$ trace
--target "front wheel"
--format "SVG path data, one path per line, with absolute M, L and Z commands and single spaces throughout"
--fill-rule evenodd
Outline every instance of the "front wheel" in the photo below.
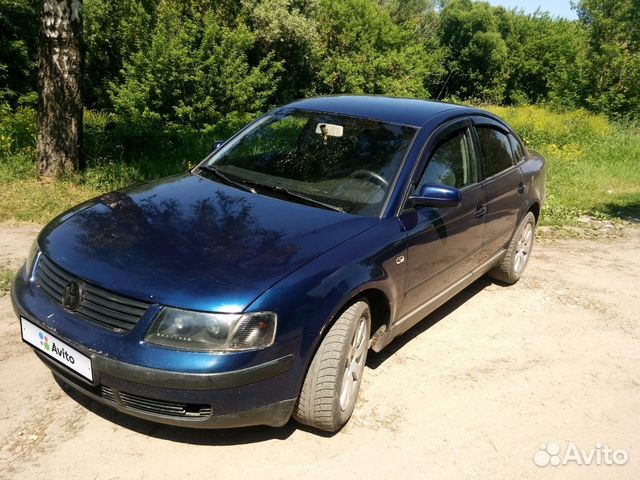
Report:
M 532 212 L 528 212 L 524 217 L 518 226 L 510 242 L 505 255 L 501 263 L 492 269 L 488 274 L 493 279 L 509 284 L 514 284 L 519 280 L 528 262 L 533 246 L 535 235 L 535 217 Z
M 330 432 L 334 432 L 341 428 L 349 419 L 354 409 L 360 387 L 368 350 L 371 325 L 371 315 L 367 301 L 361 300 L 354 303 L 341 314 L 324 338 L 309 367 L 293 416 L 298 422 Z

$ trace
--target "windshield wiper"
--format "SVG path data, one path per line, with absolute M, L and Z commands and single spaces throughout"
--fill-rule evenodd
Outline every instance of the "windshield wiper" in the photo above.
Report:
M 271 191 L 282 194 L 290 198 L 306 204 L 344 213 L 346 212 L 343 208 L 320 201 L 300 193 L 294 192 L 280 186 L 264 184 L 258 182 L 246 180 L 246 182 L 260 189 L 270 190 Z
M 216 168 L 205 165 L 200 165 L 198 169 L 212 174 L 222 181 L 228 185 L 233 186 L 252 193 L 257 194 L 256 190 L 252 187 L 240 182 L 232 180 L 226 175 Z

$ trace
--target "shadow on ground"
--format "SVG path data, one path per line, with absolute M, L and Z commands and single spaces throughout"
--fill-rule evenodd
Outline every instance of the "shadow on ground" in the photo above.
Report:
M 367 366 L 372 369 L 376 369 L 397 352 L 412 340 L 426 331 L 453 312 L 462 305 L 491 285 L 503 286 L 500 283 L 494 282 L 487 277 L 482 277 L 443 305 L 427 316 L 406 332 L 395 339 L 379 353 L 369 352 L 367 360 Z
M 306 431 L 322 437 L 330 437 L 336 435 L 306 427 L 290 420 L 285 426 L 278 428 L 264 426 L 211 430 L 186 428 L 158 424 L 127 415 L 94 401 L 61 382 L 54 377 L 66 394 L 80 405 L 106 420 L 126 429 L 142 434 L 165 440 L 196 445 L 223 446 L 258 443 L 273 440 L 286 440 L 297 430 Z M 426 331 L 490 285 L 499 285 L 484 277 L 474 283 L 441 307 L 426 317 L 405 333 L 393 341 L 381 353 L 369 352 L 367 363 L 367 368 L 376 369 L 411 341 Z
M 631 201 L 623 205 L 612 203 L 606 204 L 599 209 L 599 211 L 613 217 L 638 223 L 640 223 L 640 201 Z

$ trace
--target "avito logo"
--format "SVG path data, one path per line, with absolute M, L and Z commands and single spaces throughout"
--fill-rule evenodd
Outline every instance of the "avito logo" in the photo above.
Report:
M 61 358 L 72 364 L 75 364 L 75 358 L 67 352 L 64 347 L 60 347 L 56 346 L 55 342 L 49 343 L 49 337 L 40 332 L 38 335 L 40 339 L 40 343 L 44 348 L 47 351 L 54 353 Z
M 39 334 L 40 344 L 41 345 L 48 351 L 50 350 L 50 346 L 48 342 L 49 340 L 47 336 L 43 335 L 44 334 L 40 332 Z

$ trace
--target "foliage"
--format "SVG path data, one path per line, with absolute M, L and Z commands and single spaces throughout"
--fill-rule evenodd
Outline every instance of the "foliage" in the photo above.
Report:
M 498 103 L 502 101 L 505 95 L 505 88 L 508 72 L 506 68 L 509 55 L 506 43 L 500 31 L 502 16 L 506 13 L 501 9 L 494 9 L 488 3 L 474 2 L 470 0 L 460 0 L 447 3 L 441 12 L 440 39 L 447 49 L 446 64 L 449 76 L 446 92 L 459 98 Z
M 618 115 L 640 117 L 640 3 L 636 0 L 581 0 L 578 5 L 578 14 L 589 38 L 590 66 L 588 73 L 588 86 L 585 92 L 586 106 L 596 110 Z
M 148 123 L 196 125 L 206 128 L 225 123 L 233 129 L 239 127 L 269 107 L 274 93 L 277 88 L 282 67 L 268 54 L 252 66 L 249 62 L 249 54 L 257 38 L 241 20 L 233 28 L 220 24 L 214 11 L 209 9 L 202 12 L 188 4 L 179 4 L 166 0 L 160 0 L 157 12 L 158 17 L 149 46 L 136 53 L 125 67 L 123 85 L 113 85 L 113 97 L 116 113 L 134 123 Z
M 30 164 L 35 157 L 36 123 L 36 113 L 33 108 L 21 107 L 14 111 L 6 104 L 0 106 L 0 182 L 15 179 L 24 178 L 30 174 L 35 175 L 35 167 Z
M 545 13 L 537 13 L 531 16 L 513 15 L 511 19 L 506 44 L 509 51 L 506 69 L 510 72 L 506 85 L 506 103 L 513 104 L 550 102 L 571 107 L 581 105 L 581 92 L 585 86 L 584 70 L 586 65 L 586 34 L 578 23 L 560 19 L 554 19 Z
M 245 0 L 240 14 L 251 31 L 255 33 L 256 39 L 255 45 L 258 56 L 262 58 L 270 56 L 286 70 L 286 81 L 279 83 L 278 103 L 285 103 L 303 97 L 315 94 L 315 80 L 321 60 L 321 52 L 317 24 L 315 19 L 316 11 L 315 0 Z
M 36 47 L 37 29 L 33 27 L 38 24 L 37 13 L 38 0 L 0 0 L 0 103 L 9 102 L 15 106 L 20 96 L 27 94 L 35 90 L 36 56 Z
M 389 11 L 377 3 L 366 0 L 320 0 L 318 12 L 318 25 L 323 53 L 318 79 L 318 92 L 331 94 L 347 92 L 357 94 L 363 93 L 421 97 L 429 96 L 424 84 L 428 78 L 439 71 L 439 67 L 432 60 L 423 43 L 411 41 L 409 33 L 393 22 Z
M 36 178 L 35 155 L 36 114 L 33 108 L 22 107 L 15 112 L 4 106 L 0 111 L 0 220 L 10 218 L 27 221 L 44 222 L 49 220 L 56 214 L 100 193 L 187 170 L 189 166 L 201 160 L 210 150 L 212 138 L 222 137 L 225 132 L 203 132 L 186 127 L 148 128 L 131 129 L 127 124 L 116 123 L 116 115 L 85 111 L 85 151 L 87 159 L 87 167 L 83 172 L 67 175 L 54 182 L 41 182 Z
M 113 113 L 133 128 L 173 124 L 202 129 L 225 126 L 232 129 L 276 105 L 315 94 L 360 93 L 455 99 L 513 105 L 546 103 L 566 108 L 580 107 L 618 117 L 640 118 L 640 4 L 635 0 L 584 0 L 577 2 L 578 21 L 563 20 L 539 11 L 531 15 L 473 0 L 248 0 L 234 2 L 206 0 L 84 0 L 85 77 L 84 96 L 86 108 Z M 37 0 L 0 0 L 0 103 L 35 106 Z
M 130 62 L 133 55 L 148 46 L 149 33 L 153 25 L 158 0 L 84 0 L 84 39 L 86 44 L 84 80 L 85 104 L 91 108 L 107 109 L 111 107 L 109 84 L 123 82 L 122 69 L 126 63 Z
M 44 223 L 58 213 L 100 193 L 183 171 L 203 158 L 210 149 L 212 139 L 224 136 L 222 131 L 204 132 L 183 126 L 166 128 L 132 129 L 125 124 L 118 124 L 116 115 L 86 111 L 85 116 L 85 145 L 88 167 L 84 172 L 65 177 L 56 182 L 41 183 L 35 177 L 35 111 L 24 107 L 13 113 L 7 107 L 0 110 L 0 220 L 11 218 Z M 506 107 L 488 106 L 487 108 L 507 120 L 522 137 L 528 146 L 547 157 L 549 167 L 548 196 L 542 217 L 543 224 L 560 225 L 575 222 L 580 215 L 587 214 L 598 217 L 640 217 L 640 171 L 637 167 L 637 160 L 640 156 L 640 129 L 637 125 L 608 120 L 605 116 L 590 113 L 585 110 L 555 111 L 540 106 Z

